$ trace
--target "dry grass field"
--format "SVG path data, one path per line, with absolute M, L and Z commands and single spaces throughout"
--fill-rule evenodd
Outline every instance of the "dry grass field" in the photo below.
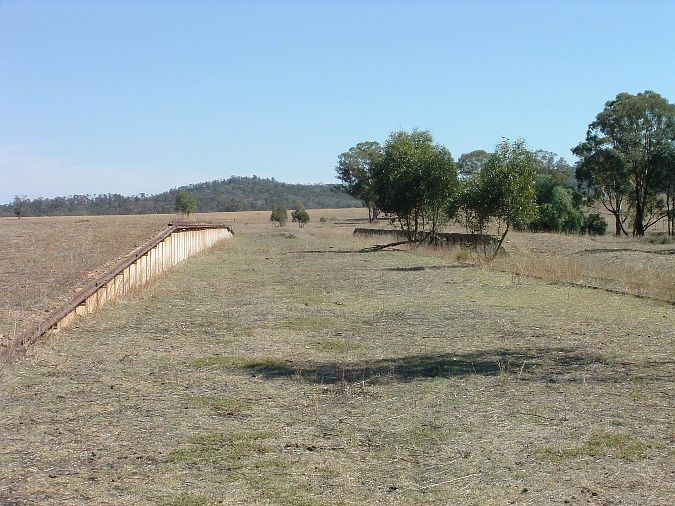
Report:
M 174 216 L 109 216 L 103 217 L 85 216 L 79 217 L 55 217 L 14 219 L 0 218 L 0 335 L 12 333 L 59 306 L 69 299 L 78 288 L 98 275 L 102 269 L 157 234 Z
M 234 222 L 235 238 L 187 261 L 137 295 L 79 321 L 77 326 L 40 342 L 25 359 L 0 370 L 0 504 L 222 504 L 299 505 L 332 504 L 673 504 L 675 459 L 674 384 L 675 307 L 670 304 L 488 270 L 457 261 L 463 252 L 426 250 L 361 252 L 374 242 L 350 235 L 364 211 L 313 211 L 309 227 L 271 228 L 267 212 L 216 217 Z M 556 237 L 515 235 L 507 247 L 511 259 L 522 242 L 536 252 L 538 238 L 550 245 L 539 254 L 577 254 L 580 249 L 616 249 L 577 256 L 596 259 L 605 254 L 633 255 L 632 249 L 667 249 L 673 247 L 631 240 L 562 238 L 577 243 L 564 248 L 555 244 Z M 645 254 L 645 262 L 668 260 L 671 272 L 674 255 Z

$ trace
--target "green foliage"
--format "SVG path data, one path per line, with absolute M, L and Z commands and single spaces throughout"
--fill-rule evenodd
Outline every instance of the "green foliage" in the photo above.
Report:
M 585 218 L 584 225 L 584 231 L 589 235 L 605 235 L 608 225 L 605 219 L 597 213 L 591 213 Z
M 474 176 L 473 178 L 461 182 L 458 192 L 452 197 L 448 201 L 447 213 L 450 218 L 454 217 L 465 226 L 468 232 L 476 234 L 484 234 L 491 218 L 490 211 L 490 192 L 479 176 Z
M 505 140 L 498 144 L 481 171 L 471 179 L 463 183 L 457 196 L 451 199 L 447 209 L 449 215 L 461 219 L 471 233 L 483 233 L 491 219 L 496 219 L 502 232 L 499 243 L 493 253 L 497 254 L 510 228 L 514 227 L 523 227 L 530 223 L 537 214 L 535 175 L 537 161 L 533 153 L 526 149 L 524 141 L 518 140 L 512 143 Z
M 572 150 L 580 159 L 581 172 L 577 170 L 577 178 L 587 183 L 590 189 L 598 192 L 605 206 L 616 216 L 617 235 L 623 231 L 620 221 L 623 203 L 631 204 L 633 221 L 633 235 L 644 235 L 645 231 L 665 215 L 654 204 L 654 194 L 658 192 L 658 166 L 654 158 L 675 142 L 675 106 L 653 91 L 647 91 L 634 95 L 620 92 L 614 100 L 608 101 L 589 127 L 585 140 Z
M 463 180 L 469 179 L 477 175 L 482 169 L 489 159 L 490 153 L 483 150 L 475 150 L 468 153 L 465 153 L 461 155 L 457 162 L 457 166 L 459 178 Z
M 552 152 L 542 150 L 538 150 L 533 153 L 537 163 L 536 172 L 538 177 L 544 176 L 550 178 L 553 182 L 555 186 L 559 186 L 573 188 L 575 183 L 574 170 L 565 159 Z
M 485 207 L 481 212 L 495 218 L 508 228 L 513 226 L 520 227 L 526 226 L 536 214 L 536 196 L 535 179 L 536 161 L 533 153 L 526 149 L 524 140 L 518 140 L 512 143 L 505 140 L 498 144 L 479 177 L 480 184 L 483 195 L 481 205 Z
M 279 204 L 275 204 L 273 207 L 270 218 L 274 225 L 282 227 L 285 225 L 288 220 L 288 213 L 287 209 L 283 206 Z
M 295 209 L 291 212 L 292 222 L 297 222 L 300 228 L 304 227 L 304 225 L 310 221 L 310 217 L 308 213 L 303 204 L 299 203 L 295 205 Z
M 197 209 L 197 201 L 195 197 L 190 194 L 182 191 L 177 194 L 175 199 L 174 210 L 180 214 L 188 216 Z
M 21 196 L 16 195 L 14 199 L 13 204 L 13 209 L 15 216 L 19 219 L 24 215 L 26 210 L 30 204 L 30 200 L 28 200 L 25 195 Z
M 668 235 L 675 236 L 675 142 L 666 146 L 653 157 L 653 162 L 656 168 L 656 184 L 658 189 L 664 196 L 665 213 L 668 224 Z
M 542 201 L 539 205 L 539 216 L 530 223 L 530 228 L 537 231 L 563 232 L 570 233 L 577 233 L 582 230 L 584 223 L 584 219 L 583 214 L 575 201 L 572 190 L 559 186 L 555 186 L 549 190 L 547 188 L 538 195 L 538 201 L 541 194 Z
M 457 171 L 450 152 L 445 148 L 434 143 L 430 132 L 413 130 L 412 132 L 399 131 L 391 134 L 385 145 L 383 158 L 373 166 L 372 180 L 377 206 L 393 220 L 397 221 L 409 240 L 419 240 L 419 232 L 428 237 L 433 237 L 437 226 L 441 223 L 448 200 L 457 190 Z
M 350 195 L 362 201 L 369 208 L 369 218 L 371 222 L 378 216 L 378 210 L 375 203 L 376 198 L 372 184 L 372 174 L 374 165 L 382 159 L 383 151 L 379 143 L 374 141 L 360 142 L 346 152 L 339 155 L 336 170 L 338 179 L 344 182 L 340 187 Z

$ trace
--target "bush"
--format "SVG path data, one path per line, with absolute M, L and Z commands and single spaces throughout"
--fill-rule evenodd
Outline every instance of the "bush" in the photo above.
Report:
M 188 217 L 192 212 L 196 211 L 197 207 L 197 202 L 196 198 L 192 195 L 183 191 L 177 193 L 175 200 L 174 209 L 176 212 Z
M 590 235 L 605 235 L 608 225 L 605 219 L 597 213 L 591 213 L 586 217 L 584 225 L 584 231 Z
M 575 233 L 582 232 L 584 225 L 583 214 L 579 209 L 574 197 L 573 191 L 568 188 L 557 185 L 540 194 L 539 217 L 530 223 L 530 229 L 537 231 L 541 231 Z
M 286 223 L 288 219 L 288 213 L 287 209 L 283 206 L 279 204 L 274 204 L 270 218 L 270 222 L 271 220 L 275 226 L 277 225 L 283 227 Z
M 310 221 L 310 217 L 303 204 L 297 204 L 294 210 L 291 215 L 293 222 L 297 222 L 300 228 L 304 227 L 305 224 Z

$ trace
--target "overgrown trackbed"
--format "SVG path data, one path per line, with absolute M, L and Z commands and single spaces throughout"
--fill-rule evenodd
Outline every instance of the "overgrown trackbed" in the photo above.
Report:
M 239 233 L 237 239 L 186 262 L 141 295 L 82 321 L 79 326 L 39 344 L 28 359 L 0 372 L 0 504 L 42 503 L 291 504 L 587 503 L 666 504 L 673 500 L 673 383 L 674 307 L 622 296 L 551 285 L 454 265 L 451 261 L 417 252 L 348 253 L 365 245 L 327 227 L 298 230 L 262 229 Z

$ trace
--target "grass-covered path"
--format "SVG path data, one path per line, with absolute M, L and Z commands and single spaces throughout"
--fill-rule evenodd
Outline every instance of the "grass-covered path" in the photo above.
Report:
M 334 228 L 254 228 L 182 265 L 139 295 L 91 317 L 38 345 L 27 359 L 0 371 L 0 504 L 75 503 L 130 504 L 524 504 L 666 504 L 673 500 L 673 353 L 675 320 L 674 307 L 606 293 L 551 285 L 456 265 L 450 257 L 419 252 L 357 253 L 365 245 Z

